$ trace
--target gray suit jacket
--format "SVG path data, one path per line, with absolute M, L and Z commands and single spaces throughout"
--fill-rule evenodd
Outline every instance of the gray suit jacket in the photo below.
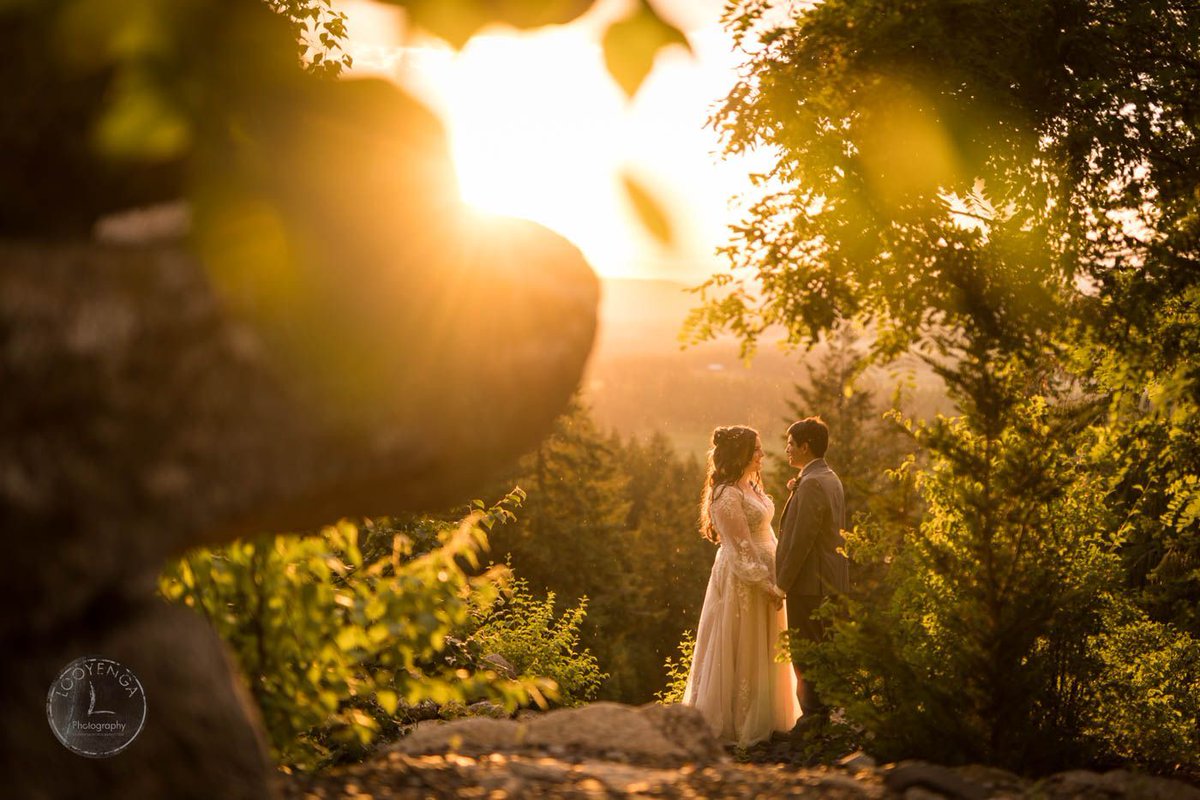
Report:
M 848 559 L 837 551 L 845 544 L 841 532 L 845 524 L 844 493 L 841 481 L 823 459 L 816 459 L 805 466 L 783 510 L 776 553 L 776 576 L 778 585 L 789 595 L 823 595 L 849 591 Z

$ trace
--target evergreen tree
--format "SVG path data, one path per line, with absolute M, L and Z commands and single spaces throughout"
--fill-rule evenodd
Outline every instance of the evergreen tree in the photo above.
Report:
M 696 627 L 713 556 L 712 548 L 698 533 L 698 499 L 704 471 L 695 459 L 682 460 L 664 434 L 654 434 L 644 442 L 598 431 L 586 408 L 577 403 L 558 421 L 552 435 L 522 461 L 513 480 L 529 493 L 518 521 L 496 529 L 491 535 L 493 557 L 510 560 L 515 572 L 528 581 L 535 593 L 551 592 L 564 607 L 586 596 L 588 613 L 580 632 L 582 645 L 594 653 L 607 679 L 599 689 L 599 698 L 634 703 L 650 702 L 666 681 L 663 664 L 686 630 Z
M 794 398 L 788 401 L 790 416 L 783 421 L 787 424 L 812 415 L 820 416 L 830 428 L 830 442 L 826 460 L 841 478 L 844 487 L 848 524 L 860 515 L 911 517 L 913 510 L 911 486 L 889 480 L 887 472 L 895 469 L 914 448 L 910 436 L 885 413 L 891 408 L 879 399 L 875 390 L 862 386 L 862 376 L 870 362 L 861 334 L 851 324 L 845 324 L 830 336 L 825 351 L 814 367 L 810 362 L 807 385 L 794 384 Z M 797 474 L 782 455 L 771 453 L 771 468 L 765 478 L 779 513 L 783 508 L 778 498 L 787 496 L 786 483 Z M 890 407 L 897 406 L 901 399 L 898 386 Z
M 1105 522 L 1099 482 L 1088 477 L 1075 457 L 1075 441 L 1056 427 L 1045 398 L 1027 396 L 1026 366 L 1013 360 L 1005 370 L 993 362 L 960 364 L 962 376 L 952 385 L 966 413 L 957 418 L 940 418 L 916 432 L 931 461 L 916 477 L 928 509 L 919 527 L 888 533 L 880 523 L 855 532 L 848 545 L 854 558 L 890 562 L 879 566 L 884 580 L 864 599 L 849 602 L 849 614 L 837 624 L 834 639 L 815 656 L 818 680 L 827 697 L 842 705 L 875 736 L 875 745 L 885 757 L 917 756 L 958 763 L 976 761 L 1035 771 L 1079 760 L 1095 697 L 1085 690 L 1097 678 L 1088 657 L 1089 642 L 1100 633 L 1116 563 L 1103 537 Z
M 698 533 L 698 500 L 705 473 L 695 458 L 681 459 L 664 434 L 654 433 L 644 444 L 633 438 L 621 449 L 622 462 L 629 477 L 630 512 L 626 524 L 632 535 L 632 590 L 629 609 L 630 641 L 637 644 L 630 651 L 630 664 L 637 678 L 626 697 L 633 702 L 649 702 L 667 681 L 664 663 L 686 631 L 696 628 L 714 555 L 713 547 Z
M 631 536 L 626 524 L 630 506 L 626 494 L 629 482 L 612 441 L 597 430 L 586 408 L 576 402 L 558 419 L 550 436 L 533 452 L 522 459 L 512 480 L 527 492 L 527 499 L 518 521 L 495 529 L 491 538 L 493 555 L 501 560 L 509 558 L 515 572 L 526 580 L 535 594 L 553 593 L 562 607 L 559 612 L 587 597 L 588 618 L 581 632 L 582 645 L 596 655 L 602 670 L 611 676 L 599 691 L 602 698 L 621 696 L 623 684 L 632 679 L 625 652 L 631 591 Z

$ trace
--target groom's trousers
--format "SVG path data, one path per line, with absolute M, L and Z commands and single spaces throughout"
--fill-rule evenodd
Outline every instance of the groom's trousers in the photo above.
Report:
M 815 595 L 793 594 L 789 593 L 786 597 L 787 623 L 790 630 L 801 639 L 812 641 L 822 641 L 826 635 L 826 626 L 824 622 L 814 618 L 814 613 L 824 600 L 824 595 Z M 802 711 L 806 715 L 823 712 L 826 708 L 819 698 L 811 680 L 804 676 L 799 687 L 799 699 Z M 804 675 L 803 669 L 799 663 L 792 660 L 798 674 Z

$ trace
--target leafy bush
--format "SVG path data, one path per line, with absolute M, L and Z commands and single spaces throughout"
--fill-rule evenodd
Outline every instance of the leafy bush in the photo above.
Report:
M 564 705 L 579 705 L 593 698 L 606 675 L 600 671 L 596 658 L 587 649 L 579 650 L 580 628 L 586 615 L 587 597 L 555 619 L 555 595 L 551 591 L 545 599 L 534 598 L 525 579 L 515 578 L 506 592 L 483 614 L 478 628 L 470 637 L 470 643 L 484 656 L 495 654 L 509 661 L 520 678 L 547 678 L 556 683 L 559 701 Z
M 1200 645 L 1184 633 L 1147 620 L 1123 590 L 1120 563 L 1104 501 L 1105 483 L 1078 454 L 1086 451 L 1086 435 L 1073 436 L 1056 427 L 1047 404 L 1037 397 L 1015 403 L 999 429 L 981 430 L 962 418 L 940 420 L 917 434 L 931 455 L 929 468 L 916 474 L 929 511 L 918 529 L 900 533 L 856 529 L 846 540 L 851 557 L 877 567 L 884 579 L 869 592 L 825 611 L 834 622 L 831 640 L 816 646 L 802 642 L 797 645 L 824 695 L 870 734 L 872 750 L 884 758 L 921 757 L 945 763 L 986 762 L 1032 773 L 1120 758 L 1159 766 L 1195 763 Z
M 395 532 L 389 551 L 375 558 L 364 558 L 359 548 L 360 529 L 345 520 L 310 537 L 284 536 L 237 542 L 220 550 L 196 550 L 167 569 L 159 582 L 163 596 L 204 613 L 233 651 L 264 718 L 274 758 L 281 764 L 308 770 L 363 749 L 401 704 L 430 700 L 440 703 L 487 699 L 510 708 L 540 698 L 551 686 L 543 681 L 504 679 L 489 669 L 470 670 L 441 658 L 453 631 L 471 630 L 473 615 L 497 602 L 497 573 L 469 576 L 463 565 L 474 568 L 487 541 L 485 530 L 513 516 L 512 510 L 524 497 L 517 489 L 493 508 L 475 511 L 453 527 L 442 527 L 429 551 L 415 556 L 410 538 Z
M 664 663 L 664 668 L 668 678 L 666 687 L 655 695 L 659 703 L 666 704 L 682 702 L 687 683 L 691 663 L 693 658 L 695 643 L 695 633 L 689 630 L 685 632 L 678 646 L 678 658 L 668 657 Z
M 1106 589 L 1119 579 L 1117 559 L 1103 539 L 1103 506 L 1097 485 L 1077 469 L 1070 444 L 1052 429 L 1046 404 L 1037 398 L 1012 405 L 1001 427 L 974 427 L 970 418 L 940 419 L 917 434 L 930 453 L 930 468 L 917 471 L 917 484 L 929 508 L 919 528 L 905 530 L 900 537 L 857 530 L 847 541 L 850 557 L 865 563 L 877 561 L 884 578 L 871 595 L 847 601 L 849 613 L 835 623 L 833 640 L 816 648 L 800 643 L 825 698 L 846 709 L 848 717 L 871 733 L 878 754 L 888 758 L 916 756 L 952 763 L 975 761 L 1035 770 L 1078 759 L 1092 699 L 1087 694 L 1098 667 L 1088 655 L 1089 638 L 1099 633 Z M 872 540 L 897 543 L 890 549 L 873 546 Z
M 1109 755 L 1166 772 L 1184 768 L 1194 776 L 1200 766 L 1200 659 L 1200 642 L 1171 626 L 1149 620 L 1140 612 L 1130 611 L 1131 618 L 1095 639 L 1095 652 L 1104 666 L 1098 690 L 1092 732 Z

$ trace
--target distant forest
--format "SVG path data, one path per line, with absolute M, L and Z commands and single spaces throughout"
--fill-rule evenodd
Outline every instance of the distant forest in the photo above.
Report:
M 612 279 L 604 281 L 599 334 L 580 393 L 600 428 L 642 438 L 661 432 L 681 454 L 703 459 L 711 432 L 718 425 L 747 424 L 760 430 L 767 450 L 782 450 L 782 437 L 796 384 L 806 385 L 811 361 L 819 359 L 826 349 L 786 352 L 772 345 L 763 345 L 748 364 L 739 357 L 737 341 L 730 337 L 683 348 L 679 336 L 687 312 L 700 301 L 685 284 L 658 280 Z M 921 419 L 952 409 L 940 380 L 914 358 L 905 358 L 889 369 L 871 368 L 859 379 L 860 385 L 886 400 L 899 383 L 908 383 L 903 406 L 905 413 Z M 803 409 L 805 415 L 829 413 L 826 408 Z

